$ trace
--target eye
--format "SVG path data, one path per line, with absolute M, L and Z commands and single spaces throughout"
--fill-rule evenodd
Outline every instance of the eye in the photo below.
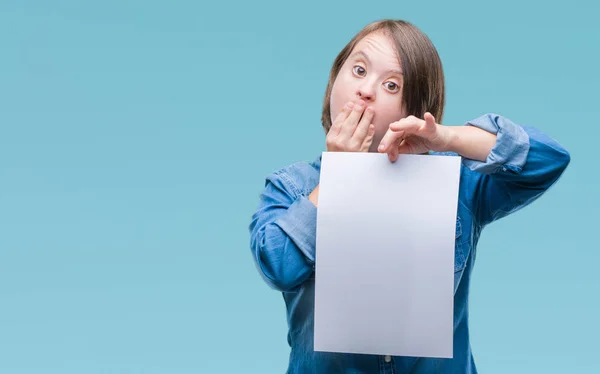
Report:
M 361 66 L 358 65 L 353 67 L 353 72 L 359 76 L 364 76 L 366 74 L 366 70 Z
M 389 81 L 385 83 L 387 89 L 394 92 L 398 90 L 399 88 L 399 87 L 396 83 Z

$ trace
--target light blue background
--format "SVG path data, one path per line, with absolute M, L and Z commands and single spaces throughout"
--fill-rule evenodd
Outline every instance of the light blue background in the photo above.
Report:
M 485 229 L 480 243 L 470 302 L 472 342 L 476 362 L 481 373 L 587 373 L 596 372 L 600 313 L 598 223 L 598 98 L 598 7 L 589 2 L 458 2 L 384 1 L 372 6 L 363 1 L 248 2 L 66 1 L 1 1 L 0 11 L 0 373 L 284 373 L 288 357 L 283 297 L 263 284 L 251 260 L 247 227 L 268 172 L 298 160 L 313 160 L 325 147 L 320 122 L 321 105 L 330 66 L 338 51 L 367 23 L 384 17 L 410 20 L 431 37 L 443 60 L 447 81 L 446 124 L 461 124 L 486 112 L 498 112 L 521 124 L 537 126 L 562 143 L 572 154 L 572 163 L 560 182 L 535 204 Z

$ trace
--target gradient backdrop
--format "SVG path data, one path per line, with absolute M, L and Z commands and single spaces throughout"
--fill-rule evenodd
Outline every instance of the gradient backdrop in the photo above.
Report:
M 150 1 L 1 1 L 0 10 L 0 374 L 41 373 L 284 373 L 289 353 L 283 298 L 261 281 L 250 256 L 248 226 L 267 173 L 298 160 L 313 160 L 325 147 L 320 122 L 321 103 L 331 64 L 338 51 L 367 23 L 384 17 L 410 20 L 431 37 L 442 58 L 447 78 L 446 124 L 459 125 L 486 112 L 500 113 L 519 123 L 541 128 L 571 151 L 572 163 L 560 182 L 533 205 L 486 228 L 480 243 L 470 306 L 473 351 L 480 373 L 596 373 L 600 314 L 598 146 L 600 130 L 598 115 L 599 6 L 588 2 L 458 2 L 382 1 L 371 5 L 363 1 L 246 2 Z

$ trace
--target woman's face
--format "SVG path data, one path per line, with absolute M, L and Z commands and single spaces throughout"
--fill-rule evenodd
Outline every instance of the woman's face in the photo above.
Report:
M 374 109 L 373 123 L 375 127 L 375 134 L 369 152 L 376 152 L 378 145 L 391 123 L 397 121 L 406 116 L 402 107 L 402 71 L 392 39 L 381 32 L 375 32 L 368 35 L 358 42 L 348 58 L 343 65 L 333 85 L 330 102 L 332 123 L 345 104 L 350 101 L 357 102 L 361 99 L 365 101 L 366 105 Z

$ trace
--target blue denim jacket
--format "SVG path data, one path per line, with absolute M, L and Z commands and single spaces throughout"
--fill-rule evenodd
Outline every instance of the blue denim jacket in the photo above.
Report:
M 287 373 L 477 373 L 470 346 L 468 316 L 469 284 L 476 254 L 476 247 L 483 227 L 527 205 L 539 197 L 558 180 L 570 161 L 570 154 L 556 142 L 536 129 L 518 125 L 506 118 L 495 114 L 487 114 L 465 124 L 481 128 L 497 135 L 496 143 L 485 162 L 462 159 L 455 241 L 454 314 L 453 359 L 379 356 L 375 355 L 317 352 L 313 350 L 315 271 L 315 249 L 317 208 L 308 200 L 308 196 L 319 183 L 321 156 L 313 162 L 299 162 L 280 169 L 267 176 L 259 207 L 252 217 L 250 227 L 250 245 L 254 261 L 263 279 L 274 289 L 282 292 L 287 311 L 288 332 L 287 341 L 291 348 Z

